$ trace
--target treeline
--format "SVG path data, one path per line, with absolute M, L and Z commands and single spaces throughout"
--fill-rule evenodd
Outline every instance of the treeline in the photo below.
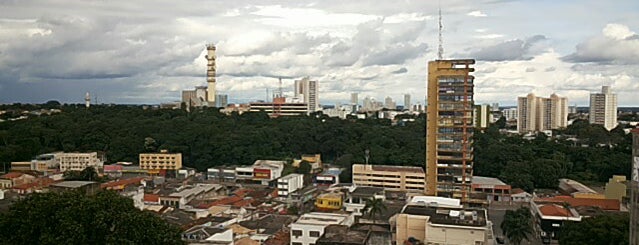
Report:
M 475 164 L 474 175 L 498 177 L 507 183 L 531 192 L 535 188 L 557 188 L 559 178 L 569 178 L 589 182 L 606 182 L 613 175 L 623 175 L 630 176 L 631 166 L 631 152 L 632 138 L 631 134 L 624 134 L 623 124 L 609 132 L 599 125 L 590 125 L 587 121 L 577 120 L 565 130 L 554 131 L 553 133 L 564 137 L 550 138 L 543 134 L 537 134 L 531 141 L 518 135 L 510 136 L 499 134 L 497 123 L 482 133 L 475 135 Z
M 364 163 L 365 149 L 370 149 L 370 163 L 379 164 L 424 166 L 425 150 L 425 118 L 423 114 L 399 126 L 392 126 L 389 119 L 343 120 L 319 114 L 309 116 L 270 118 L 264 113 L 250 113 L 225 115 L 212 108 L 205 108 L 187 112 L 183 110 L 145 109 L 141 106 L 109 105 L 92 106 L 89 110 L 80 105 L 58 105 L 54 103 L 46 103 L 47 108 L 59 108 L 64 112 L 48 116 L 32 116 L 27 120 L 0 122 L 0 165 L 16 161 L 26 161 L 38 154 L 56 151 L 75 152 L 98 151 L 105 152 L 109 163 L 119 161 L 138 162 L 138 153 L 158 151 L 162 149 L 182 153 L 184 165 L 201 170 L 214 166 L 240 164 L 251 164 L 257 159 L 290 159 L 305 154 L 321 153 L 324 162 L 334 162 L 349 170 L 352 163 Z M 533 140 L 523 139 L 520 135 L 508 136 L 499 133 L 499 127 L 505 123 L 501 120 L 482 132 L 477 132 L 474 137 L 475 175 L 497 177 L 514 186 L 527 190 L 556 187 L 558 178 L 570 178 L 583 181 L 604 182 L 614 174 L 630 175 L 631 135 L 624 134 L 621 126 L 609 132 L 602 127 L 578 120 L 566 129 L 553 133 L 575 136 L 571 138 L 551 139 L 539 133 Z M 341 179 L 348 180 L 348 170 Z
M 137 162 L 139 153 L 158 151 L 162 149 L 182 153 L 184 165 L 202 170 L 210 167 L 228 164 L 251 164 L 257 159 L 285 159 L 298 157 L 302 154 L 321 153 L 324 161 L 329 162 L 346 155 L 350 162 L 364 162 L 365 149 L 370 149 L 370 162 L 378 164 L 396 164 L 424 166 L 424 149 L 425 121 L 423 116 L 415 118 L 414 122 L 408 122 L 403 126 L 391 126 L 390 120 L 369 119 L 365 120 L 343 120 L 318 114 L 309 116 L 270 118 L 264 113 L 250 113 L 225 115 L 212 108 L 199 109 L 189 112 L 182 110 L 144 109 L 140 106 L 115 105 L 111 106 L 92 106 L 89 110 L 80 105 L 58 105 L 62 113 L 49 116 L 32 116 L 27 120 L 0 122 L 0 164 L 28 160 L 38 154 L 56 151 L 75 152 L 98 151 L 105 152 L 108 162 L 128 161 Z M 47 107 L 56 107 L 55 104 L 47 103 Z

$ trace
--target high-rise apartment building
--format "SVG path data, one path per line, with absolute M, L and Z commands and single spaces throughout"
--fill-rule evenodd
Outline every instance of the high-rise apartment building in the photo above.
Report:
M 404 94 L 404 109 L 407 110 L 412 110 L 411 95 L 409 94 Z
M 350 102 L 351 105 L 357 105 L 358 103 L 358 93 L 351 93 L 351 97 Z
M 590 95 L 590 103 L 589 122 L 592 124 L 598 124 L 603 126 L 609 131 L 613 129 L 617 126 L 617 95 L 611 91 L 609 86 L 602 86 L 602 93 L 594 93 Z
M 470 58 L 461 60 L 438 60 L 429 62 L 428 66 L 427 121 L 426 156 L 426 185 L 425 192 L 429 195 L 457 198 L 466 201 L 471 190 L 471 181 L 473 174 L 473 156 L 472 139 L 474 127 L 473 121 L 474 89 L 474 77 L 469 74 L 475 70 L 471 66 L 476 62 Z
M 553 94 L 548 98 L 537 97 L 532 92 L 525 97 L 518 97 L 518 115 L 517 128 L 520 133 L 533 132 L 555 129 L 563 128 L 567 127 L 568 103 L 566 98 Z
M 388 95 L 385 99 L 384 104 L 384 108 L 391 109 L 396 109 L 396 104 L 394 100 L 389 96 Z
M 473 114 L 474 118 L 474 123 L 477 128 L 479 128 L 484 129 L 488 127 L 491 122 L 492 116 L 491 111 L 491 107 L 487 104 L 484 104 L 480 105 L 475 105 Z
M 301 98 L 303 102 L 307 104 L 308 108 L 308 112 L 310 113 L 321 110 L 321 108 L 319 105 L 318 81 L 313 81 L 308 78 L 310 77 L 306 77 L 300 80 L 296 80 L 294 86 L 295 91 L 294 92 L 296 98 Z
M 205 57 L 207 61 L 207 70 L 206 74 L 208 87 L 207 90 L 207 101 L 210 106 L 215 106 L 215 100 L 217 99 L 216 94 L 216 48 L 214 44 L 206 44 L 207 51 L 207 55 Z
M 221 94 L 217 95 L 216 103 L 216 107 L 226 107 L 228 104 L 228 95 L 226 94 Z

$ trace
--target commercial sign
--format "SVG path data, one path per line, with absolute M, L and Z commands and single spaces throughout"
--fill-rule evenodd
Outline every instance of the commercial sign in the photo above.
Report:
M 269 169 L 261 169 L 255 168 L 254 171 L 254 179 L 270 179 L 271 177 L 271 170 Z

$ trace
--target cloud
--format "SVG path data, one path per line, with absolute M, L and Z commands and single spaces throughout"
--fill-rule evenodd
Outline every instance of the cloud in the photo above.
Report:
M 509 40 L 490 46 L 484 47 L 476 51 L 469 54 L 469 56 L 474 58 L 478 60 L 491 61 L 523 60 L 531 59 L 531 55 L 530 53 L 532 46 L 541 41 L 546 39 L 546 37 L 542 35 L 535 35 L 524 40 L 520 39 Z
M 570 62 L 577 63 L 589 62 L 604 63 L 627 64 L 639 64 L 639 35 L 629 29 L 627 26 L 619 24 L 608 24 L 603 29 L 601 35 L 593 37 L 577 45 L 574 53 L 563 57 L 563 60 Z
M 532 67 L 527 67 L 525 70 L 525 72 L 535 72 L 536 70 L 536 68 Z
M 400 74 L 408 72 L 407 68 L 405 67 L 403 67 L 399 69 L 392 72 L 392 74 Z
M 547 67 L 547 68 L 543 70 L 546 72 L 551 72 L 556 70 L 556 67 L 550 66 L 552 67 Z
M 475 10 L 477 11 L 472 11 L 466 14 L 469 16 L 476 17 L 484 17 L 488 16 L 486 14 L 481 12 L 482 11 Z

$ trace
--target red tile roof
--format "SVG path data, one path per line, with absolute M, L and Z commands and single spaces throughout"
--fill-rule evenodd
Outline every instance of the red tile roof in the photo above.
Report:
M 547 205 L 542 205 L 539 209 L 542 215 L 549 216 L 556 216 L 571 217 L 572 215 L 569 210 L 561 206 L 554 204 L 545 204 Z
M 46 187 L 50 185 L 55 182 L 54 180 L 47 177 L 42 177 L 44 178 L 39 178 L 30 183 L 19 185 L 12 187 L 12 189 L 25 190 L 27 190 L 33 188 L 41 188 Z
M 145 192 L 143 199 L 144 202 L 149 202 L 158 203 L 159 201 L 159 195 L 151 194 L 146 194 Z
M 519 188 L 514 188 L 511 190 L 511 194 L 517 194 L 525 192 L 523 189 Z
M 104 172 L 111 171 L 121 171 L 123 170 L 123 166 L 121 165 L 105 165 L 103 166 L 103 170 Z
M 1 176 L 0 177 L 0 178 L 5 179 L 12 179 L 17 178 L 23 175 L 23 173 L 17 172 L 11 172 L 6 174 L 5 174 Z
M 614 211 L 620 211 L 620 201 L 615 199 L 604 199 L 582 198 L 575 198 L 568 196 L 557 196 L 550 198 L 543 198 L 535 199 L 535 202 L 561 203 L 567 203 L 571 206 L 576 207 L 598 207 L 603 210 Z

